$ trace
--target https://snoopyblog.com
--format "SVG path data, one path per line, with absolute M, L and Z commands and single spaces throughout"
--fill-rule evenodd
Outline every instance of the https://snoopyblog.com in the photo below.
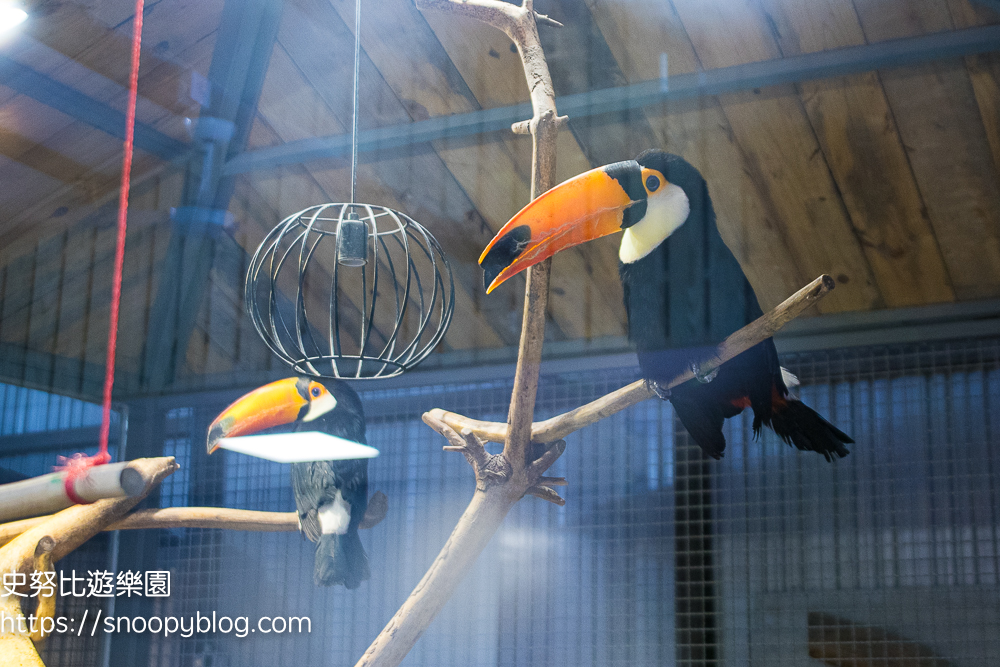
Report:
M 14 634 L 25 635 L 39 633 L 44 637 L 55 634 L 95 637 L 99 633 L 149 633 L 155 635 L 189 637 L 199 634 L 232 634 L 243 639 L 253 633 L 268 634 L 311 634 L 311 621 L 310 617 L 288 616 L 261 616 L 254 625 L 247 616 L 218 616 L 216 612 L 202 614 L 199 610 L 192 616 L 170 616 L 134 617 L 105 615 L 99 610 L 91 616 L 90 610 L 85 610 L 80 619 L 62 616 L 42 616 L 0 613 L 0 634 Z
M 77 574 L 76 570 L 54 572 L 4 572 L 0 578 L 0 597 L 38 598 L 38 609 L 33 613 L 13 614 L 0 610 L 0 635 L 31 635 L 39 640 L 53 634 L 94 637 L 99 633 L 129 633 L 189 637 L 199 634 L 219 634 L 246 637 L 252 634 L 311 634 L 311 618 L 302 616 L 261 616 L 253 624 L 249 616 L 219 615 L 216 611 L 181 615 L 128 616 L 108 614 L 103 610 L 83 609 L 79 616 L 55 615 L 52 603 L 42 604 L 43 599 L 52 599 L 58 590 L 59 598 L 117 598 L 124 597 L 169 598 L 171 594 L 171 573 L 167 571 L 124 571 L 115 573 L 103 570 L 90 570 Z M 43 606 L 49 613 L 42 613 Z

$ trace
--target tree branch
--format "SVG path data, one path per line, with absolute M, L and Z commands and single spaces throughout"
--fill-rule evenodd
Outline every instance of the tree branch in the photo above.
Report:
M 700 362 L 701 372 L 708 372 L 769 337 L 825 296 L 836 286 L 831 276 L 822 275 L 801 289 L 771 311 L 729 336 L 717 347 L 714 355 Z M 545 442 L 563 438 L 575 431 L 656 395 L 642 379 L 576 409 L 532 425 L 532 441 Z M 484 441 L 503 442 L 507 429 L 506 424 L 469 419 L 459 414 L 434 408 L 427 413 L 432 418 L 445 423 L 455 429 L 468 429 Z M 693 378 L 693 373 L 689 370 L 669 383 L 670 388 Z
M 528 461 L 532 450 L 531 431 L 544 332 L 551 261 L 547 260 L 528 270 L 520 344 L 503 451 L 500 455 L 489 455 L 478 438 L 433 419 L 424 419 L 451 443 L 444 449 L 462 452 L 476 471 L 477 487 L 470 504 L 431 567 L 403 605 L 358 662 L 357 666 L 396 667 L 449 598 L 513 505 L 528 492 L 556 503 L 554 491 L 539 483 L 538 477 L 564 449 L 564 442 L 552 447 L 542 456 L 546 463 Z M 554 185 L 555 176 L 556 136 L 563 121 L 556 114 L 554 89 L 537 32 L 536 17 L 532 0 L 523 0 L 521 7 L 496 0 L 416 0 L 417 8 L 443 10 L 477 19 L 504 31 L 516 45 L 523 65 L 534 114 L 526 126 L 533 139 L 531 199 L 535 199 Z

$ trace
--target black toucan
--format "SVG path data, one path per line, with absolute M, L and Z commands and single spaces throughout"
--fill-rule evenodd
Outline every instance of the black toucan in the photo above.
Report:
M 651 149 L 632 160 L 608 165 L 583 173 L 546 192 L 523 209 L 502 228 L 480 256 L 488 292 L 511 276 L 567 247 L 623 230 L 619 267 L 629 325 L 629 337 L 636 348 L 643 377 L 652 384 L 665 383 L 691 367 L 698 377 L 659 395 L 670 400 L 680 420 L 706 455 L 721 459 L 724 449 L 723 420 L 752 407 L 755 436 L 763 424 L 772 428 L 786 443 L 823 454 L 828 459 L 847 456 L 852 439 L 789 393 L 788 385 L 795 377 L 780 367 L 773 339 L 767 339 L 719 367 L 715 373 L 700 375 L 689 345 L 717 345 L 726 335 L 763 314 L 745 275 L 720 236 L 705 179 L 682 157 Z M 659 315 L 668 296 L 663 274 L 671 252 L 692 253 L 696 247 L 712 253 L 713 282 L 737 299 L 726 302 L 739 312 L 725 313 L 723 326 L 708 324 L 709 340 L 685 341 L 669 335 L 667 321 Z
M 301 531 L 308 539 L 318 543 L 315 558 L 314 581 L 319 586 L 343 585 L 352 590 L 370 577 L 368 560 L 358 534 L 358 528 L 365 515 L 368 504 L 368 459 L 352 459 L 291 464 L 292 484 Z M 360 398 L 345 382 L 329 380 L 323 383 L 311 378 L 293 377 L 265 385 L 240 398 L 219 415 L 209 427 L 207 440 L 208 454 L 213 452 L 222 438 L 250 434 L 282 425 L 294 424 L 294 431 L 320 431 L 365 445 L 365 419 Z

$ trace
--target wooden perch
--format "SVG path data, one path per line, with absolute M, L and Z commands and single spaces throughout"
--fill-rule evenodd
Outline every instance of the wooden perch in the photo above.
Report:
M 256 532 L 295 532 L 299 530 L 297 512 L 266 512 L 213 507 L 176 507 L 170 508 L 140 510 L 106 526 L 105 531 L 168 528 L 206 528 Z M 369 501 L 368 511 L 358 528 L 371 529 L 383 520 L 388 510 L 388 502 L 384 493 L 378 490 Z M 43 516 L 8 523 L 0 525 L 0 545 L 7 543 L 22 533 L 48 520 L 52 516 Z
M 295 512 L 262 512 L 210 507 L 176 507 L 174 508 L 152 509 L 138 511 L 108 525 L 104 531 L 165 528 L 218 528 L 234 530 L 268 532 L 298 531 L 298 520 Z M 52 516 L 41 516 L 0 525 L 0 544 L 8 542 L 24 532 L 49 520 Z
M 52 513 L 73 505 L 74 501 L 66 495 L 64 484 L 67 472 L 61 471 L 7 484 L 0 485 L 0 521 Z M 76 495 L 90 503 L 101 499 L 135 496 L 143 492 L 146 483 L 140 472 L 132 462 L 119 462 L 93 467 L 75 481 L 73 487 Z
M 836 286 L 831 276 L 822 275 L 761 317 L 727 337 L 717 348 L 713 356 L 700 362 L 701 372 L 708 372 L 769 337 L 825 296 Z M 564 438 L 571 433 L 654 396 L 653 392 L 642 379 L 576 409 L 532 425 L 532 441 L 537 442 L 548 442 Z M 459 414 L 434 408 L 427 413 L 431 418 L 445 423 L 455 430 L 467 429 L 481 439 L 492 442 L 503 442 L 508 428 L 505 424 L 470 419 Z M 669 388 L 694 378 L 693 373 L 689 370 L 669 383 Z
M 178 468 L 172 456 L 152 459 L 140 459 L 130 463 L 143 479 L 144 484 L 141 494 L 131 497 L 98 500 L 92 504 L 72 506 L 48 518 L 41 523 L 27 530 L 0 549 L 0 572 L 26 574 L 32 570 L 39 544 L 45 540 L 52 540 L 51 549 L 42 548 L 50 554 L 51 562 L 56 562 L 115 521 L 121 518 L 167 476 Z M 29 635 L 0 633 L 0 655 L 10 664 L 28 667 L 44 667 L 33 645 Z M 16 617 L 21 611 L 18 596 L 0 596 L 0 612 Z

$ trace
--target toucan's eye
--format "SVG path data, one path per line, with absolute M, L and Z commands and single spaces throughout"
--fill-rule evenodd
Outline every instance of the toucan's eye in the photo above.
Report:
M 314 398 L 318 398 L 320 396 L 321 392 L 320 388 L 318 386 L 314 386 L 311 390 L 311 394 Z
M 660 186 L 660 181 L 658 177 L 654 175 L 650 175 L 646 180 L 646 187 L 649 192 L 655 192 Z

